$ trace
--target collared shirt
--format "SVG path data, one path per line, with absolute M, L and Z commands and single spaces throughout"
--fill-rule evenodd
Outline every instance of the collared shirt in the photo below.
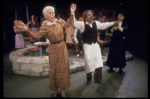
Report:
M 53 23 L 48 21 L 49 20 L 44 20 L 46 21 L 43 21 L 42 25 L 51 25 L 56 24 L 55 21 Z M 56 19 L 55 18 L 55 20 L 56 20 Z
M 61 18 L 58 19 L 60 20 L 56 19 L 54 20 L 60 22 L 64 22 L 66 21 Z
M 80 32 L 81 34 L 84 30 L 85 29 L 84 22 L 78 21 L 75 20 L 75 15 L 73 15 L 73 26 L 79 30 L 80 30 Z M 115 24 L 113 23 L 115 22 L 110 22 L 102 23 L 98 21 L 96 21 L 95 20 L 96 24 L 98 30 L 103 30 Z M 86 24 L 88 24 L 92 29 L 92 24 L 90 24 L 86 22 Z M 93 22 L 94 22 L 94 21 L 93 21 Z

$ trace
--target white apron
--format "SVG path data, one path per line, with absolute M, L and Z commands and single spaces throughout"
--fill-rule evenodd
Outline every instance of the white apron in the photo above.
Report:
M 96 41 L 95 45 L 94 43 L 90 44 L 92 45 L 84 43 L 83 46 L 84 53 L 85 63 L 85 72 L 88 73 L 95 71 L 96 68 L 103 67 L 103 63 L 101 54 L 101 50 L 99 45 Z

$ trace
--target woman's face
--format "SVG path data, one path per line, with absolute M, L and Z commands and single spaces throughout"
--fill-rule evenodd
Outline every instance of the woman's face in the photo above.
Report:
M 53 10 L 49 9 L 48 8 L 47 13 L 45 17 L 48 21 L 53 22 L 54 22 L 55 16 L 55 12 L 54 14 Z
M 34 20 L 34 16 L 30 17 L 33 19 L 31 20 Z

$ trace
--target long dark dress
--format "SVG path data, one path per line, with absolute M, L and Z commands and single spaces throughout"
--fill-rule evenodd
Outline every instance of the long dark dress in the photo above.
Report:
M 120 30 L 115 30 L 113 33 L 113 35 L 111 39 L 109 50 L 109 52 L 107 60 L 107 65 L 108 67 L 123 68 L 126 66 L 125 53 L 125 39 L 124 41 L 123 37 L 126 37 L 127 28 L 128 28 L 126 23 L 124 22 L 122 22 L 122 26 L 121 27 L 123 28 L 123 32 L 118 31 Z

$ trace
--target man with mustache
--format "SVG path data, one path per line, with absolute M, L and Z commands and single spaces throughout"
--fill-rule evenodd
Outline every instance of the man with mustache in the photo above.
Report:
M 75 20 L 75 14 L 73 14 L 73 26 L 78 29 L 79 29 L 82 34 L 83 40 L 83 47 L 85 62 L 85 71 L 87 74 L 87 84 L 89 84 L 91 82 L 92 78 L 92 72 L 95 71 L 94 76 L 94 83 L 98 83 L 105 84 L 102 81 L 102 70 L 103 64 L 100 48 L 98 43 L 97 42 L 97 30 L 103 30 L 118 23 L 118 21 L 102 23 L 98 21 L 93 21 L 93 12 L 92 10 L 88 10 L 83 13 L 83 19 L 85 20 L 84 22 L 78 21 Z M 76 8 L 76 5 L 73 6 Z

